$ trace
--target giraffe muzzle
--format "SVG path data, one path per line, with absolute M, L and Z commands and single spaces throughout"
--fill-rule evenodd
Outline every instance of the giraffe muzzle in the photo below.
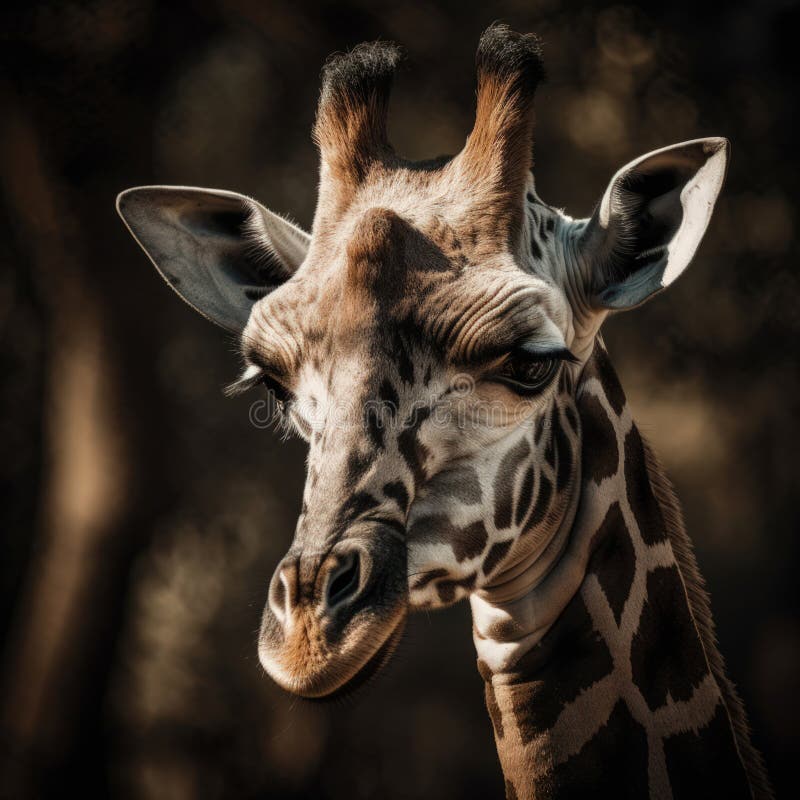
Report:
M 320 611 L 328 615 L 346 613 L 349 606 L 356 602 L 368 584 L 373 562 L 366 550 L 358 546 L 349 546 L 332 553 L 317 569 L 312 556 L 310 565 L 302 563 L 302 557 L 290 556 L 284 559 L 277 569 L 270 585 L 268 601 L 273 614 L 286 628 L 304 601 L 320 606 Z
M 271 581 L 259 639 L 259 658 L 267 673 L 286 690 L 310 698 L 324 698 L 352 690 L 380 668 L 390 656 L 400 635 L 408 606 L 405 546 L 391 530 L 374 526 L 369 530 L 344 538 L 323 553 L 293 547 L 277 568 Z

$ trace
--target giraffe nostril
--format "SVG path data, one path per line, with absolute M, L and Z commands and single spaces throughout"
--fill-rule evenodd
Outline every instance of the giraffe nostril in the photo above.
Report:
M 328 607 L 332 608 L 349 600 L 357 593 L 360 583 L 361 573 L 359 551 L 352 551 L 344 556 L 342 562 L 332 574 L 327 586 L 326 597 Z
M 277 569 L 270 586 L 268 598 L 269 604 L 278 621 L 283 625 L 287 624 L 289 615 L 296 601 L 297 589 L 297 568 L 293 562 L 285 562 Z

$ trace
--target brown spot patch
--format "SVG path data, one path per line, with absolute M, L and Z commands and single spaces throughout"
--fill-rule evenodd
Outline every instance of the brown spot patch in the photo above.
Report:
M 389 413 L 391 418 L 394 418 L 399 408 L 400 402 L 398 393 L 394 385 L 385 377 L 379 386 L 378 397 L 381 402 Z
M 646 544 L 654 544 L 668 538 L 661 507 L 654 494 L 646 464 L 643 442 L 637 428 L 633 426 L 626 437 L 624 445 L 625 475 L 628 500 L 639 528 L 642 538 Z
M 470 466 L 464 466 L 444 471 L 435 476 L 429 485 L 437 497 L 446 497 L 455 499 L 461 503 L 473 505 L 478 504 L 482 501 L 482 491 L 476 470 Z
M 572 445 L 569 438 L 565 433 L 559 417 L 555 414 L 555 428 L 553 434 L 557 456 L 556 481 L 556 490 L 560 493 L 566 488 L 570 481 L 572 475 L 573 461 Z
M 346 292 L 343 297 L 344 305 L 339 312 L 351 312 L 354 317 L 360 318 L 359 309 L 349 309 L 349 300 L 355 300 L 355 306 L 366 299 L 361 294 L 365 290 L 371 295 L 388 301 L 392 298 L 386 291 L 399 292 L 404 284 L 405 250 L 405 241 L 408 230 L 407 224 L 391 210 L 382 208 L 371 208 L 358 220 L 347 246 Z M 351 299 L 350 292 L 356 295 Z
M 491 680 L 492 674 L 491 670 L 487 663 L 483 659 L 479 658 L 477 660 L 477 665 L 478 671 L 483 680 L 487 682 Z
M 445 514 L 434 514 L 414 521 L 408 532 L 408 539 L 413 542 L 446 543 L 452 547 L 456 559 L 460 562 L 468 558 L 473 558 L 482 552 L 486 544 L 488 536 L 483 520 L 479 520 L 472 524 L 464 527 L 455 526 Z
M 614 707 L 608 720 L 597 733 L 579 752 L 557 767 L 552 777 L 553 797 L 586 798 L 636 798 L 661 797 L 661 793 L 649 791 L 647 734 L 644 729 L 632 716 L 625 703 L 620 700 Z M 707 797 L 723 796 L 712 793 Z
M 538 494 L 530 515 L 523 528 L 523 532 L 527 533 L 534 530 L 544 519 L 549 509 L 553 495 L 553 485 L 549 478 L 543 473 L 540 473 L 540 478 Z
M 410 385 L 414 383 L 415 376 L 414 365 L 406 345 L 400 336 L 395 336 L 391 354 L 393 359 L 397 367 L 399 376 L 403 382 Z
M 371 444 L 376 450 L 380 450 L 384 449 L 384 431 L 380 415 L 373 409 L 365 409 L 365 425 Z
M 626 600 L 628 599 L 635 572 L 635 553 L 625 521 L 618 502 L 613 502 L 592 541 L 593 554 L 588 565 L 588 572 L 596 574 L 601 587 L 607 599 L 617 624 L 619 625 Z
M 482 553 L 488 539 L 488 535 L 483 520 L 479 520 L 474 523 L 463 528 L 455 528 L 452 532 L 452 538 L 446 539 L 452 543 L 454 555 L 459 563 L 467 559 L 475 557 Z
M 437 590 L 440 600 L 444 603 L 452 603 L 455 599 L 457 589 L 464 589 L 468 591 L 473 590 L 475 583 L 476 573 L 472 573 L 461 579 L 441 580 L 436 584 Z
M 556 453 L 555 432 L 553 426 L 553 415 L 550 416 L 549 436 L 547 444 L 545 448 L 544 455 L 545 460 L 555 471 L 556 463 Z
M 487 708 L 492 722 L 496 738 L 500 741 L 504 736 L 504 730 L 501 711 L 497 701 L 493 685 L 490 679 L 485 684 L 485 695 Z
M 492 572 L 505 557 L 513 544 L 512 540 L 502 542 L 498 542 L 491 547 L 483 564 L 483 569 L 484 575 L 488 577 Z
M 577 432 L 578 428 L 578 420 L 575 409 L 572 403 L 569 404 L 564 407 L 564 413 L 568 423 L 573 432 Z
M 541 641 L 520 659 L 512 671 L 517 683 L 510 686 L 512 705 L 523 742 L 527 743 L 548 730 L 556 721 L 566 705 L 574 701 L 580 693 L 611 672 L 613 665 L 611 654 L 605 642 L 593 627 L 591 618 L 581 595 L 577 594 Z
M 737 800 L 752 797 L 746 775 L 734 741 L 728 717 L 721 702 L 709 724 L 698 731 L 691 730 L 667 738 L 663 744 L 668 773 L 674 798 L 682 800 L 704 800 L 715 797 Z
M 398 451 L 406 462 L 414 477 L 415 484 L 419 484 L 425 476 L 423 465 L 427 455 L 427 449 L 418 439 L 418 432 L 420 427 L 430 415 L 431 411 L 429 408 L 418 408 L 403 422 L 403 429 L 397 438 Z
M 529 510 L 533 497 L 534 480 L 535 476 L 532 465 L 526 471 L 518 498 L 517 499 L 516 508 L 514 518 L 514 524 L 519 526 Z
M 495 525 L 499 530 L 510 527 L 512 520 L 513 492 L 517 473 L 522 461 L 530 455 L 530 445 L 526 438 L 522 438 L 503 456 L 494 481 L 494 517 Z
M 617 416 L 621 415 L 626 403 L 626 398 L 620 382 L 606 351 L 596 341 L 592 355 L 584 370 L 585 378 L 596 378 L 601 384 L 611 407 Z
M 380 501 L 368 492 L 364 491 L 360 491 L 353 494 L 345 503 L 341 508 L 338 517 L 339 525 L 346 525 L 380 505 Z
M 615 430 L 604 407 L 596 397 L 587 393 L 580 399 L 579 408 L 582 431 L 582 461 L 584 480 L 592 480 L 598 484 L 604 479 L 616 474 L 619 464 L 619 452 Z
M 408 508 L 409 500 L 409 495 L 404 483 L 400 480 L 391 482 L 385 484 L 383 488 L 383 492 L 386 497 L 395 500 L 401 511 L 405 514 Z
M 646 588 L 647 596 L 637 631 L 633 638 L 631 649 L 632 677 L 652 711 L 664 705 L 668 696 L 677 701 L 690 699 L 695 688 L 709 672 L 703 648 L 693 621 L 677 565 L 660 567 L 648 574 Z

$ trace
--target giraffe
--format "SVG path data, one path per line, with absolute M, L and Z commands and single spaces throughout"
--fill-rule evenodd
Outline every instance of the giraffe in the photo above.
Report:
M 707 596 L 672 488 L 636 426 L 602 340 L 601 325 L 609 313 L 634 308 L 669 286 L 688 266 L 704 234 L 725 177 L 730 147 L 724 138 L 696 139 L 645 154 L 616 172 L 591 217 L 575 220 L 539 199 L 532 172 L 533 98 L 543 70 L 539 40 L 496 23 L 482 35 L 477 52 L 477 105 L 474 125 L 459 155 L 412 163 L 395 154 L 386 135 L 388 96 L 401 51 L 387 42 L 365 44 L 326 62 L 314 133 L 320 154 L 319 194 L 311 234 L 248 197 L 230 191 L 157 186 L 129 189 L 116 200 L 120 216 L 161 275 L 188 304 L 238 338 L 244 364 L 230 394 L 265 385 L 280 422 L 309 442 L 306 485 L 293 541 L 269 583 L 257 649 L 265 671 L 286 690 L 310 698 L 331 698 L 356 689 L 390 660 L 410 611 L 470 600 L 475 647 L 508 798 L 559 798 L 597 794 L 640 798 L 771 797 L 769 782 L 750 737 L 746 715 L 718 652 Z

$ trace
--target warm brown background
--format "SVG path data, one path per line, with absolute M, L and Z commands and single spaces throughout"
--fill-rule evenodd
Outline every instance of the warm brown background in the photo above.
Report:
M 148 798 L 499 798 L 502 786 L 474 659 L 467 606 L 415 619 L 393 667 L 363 694 L 344 704 L 320 708 L 285 696 L 260 672 L 254 638 L 270 573 L 290 540 L 303 480 L 303 447 L 248 424 L 249 398 L 227 401 L 219 390 L 235 373 L 234 344 L 169 293 L 117 219 L 112 202 L 119 189 L 145 183 L 199 184 L 241 190 L 309 225 L 315 201 L 316 157 L 310 138 L 321 62 L 328 53 L 376 36 L 404 42 L 412 59 L 393 97 L 391 134 L 400 153 L 422 158 L 459 149 L 470 125 L 474 94 L 473 54 L 480 30 L 497 17 L 544 36 L 550 80 L 538 98 L 537 173 L 541 195 L 577 215 L 588 214 L 615 168 L 648 149 L 702 135 L 724 134 L 733 140 L 733 168 L 695 267 L 665 297 L 607 325 L 607 339 L 637 413 L 675 480 L 710 588 L 723 650 L 752 715 L 756 740 L 780 789 L 797 783 L 800 640 L 798 621 L 797 341 L 800 288 L 795 260 L 798 183 L 797 126 L 798 6 L 776 0 L 712 3 L 657 0 L 625 6 L 562 0 L 511 2 L 313 2 L 262 0 L 163 2 L 20 3 L 2 19 L 0 109 L 0 443 L 2 553 L 0 557 L 0 697 L 3 753 L 0 792 L 7 798 L 51 797 L 79 787 L 83 797 Z

